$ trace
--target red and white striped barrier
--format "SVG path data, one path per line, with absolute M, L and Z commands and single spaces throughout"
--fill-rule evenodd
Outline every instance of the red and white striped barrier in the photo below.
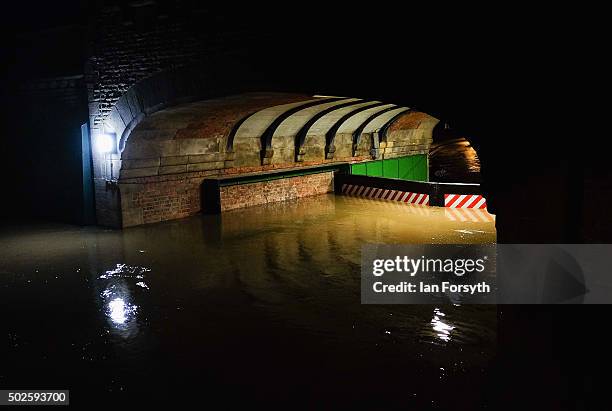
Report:
M 384 189 L 359 185 L 347 184 L 342 184 L 342 193 L 346 195 L 353 196 L 364 197 L 374 199 L 380 199 L 384 200 L 397 201 L 405 203 L 423 205 L 429 205 L 429 195 L 396 190 Z
M 450 208 L 455 208 L 468 209 L 472 208 L 477 209 L 486 209 L 486 202 L 485 198 L 480 195 L 471 195 L 449 194 L 444 194 L 444 206 Z
M 444 214 L 447 219 L 454 222 L 479 223 L 491 223 L 495 221 L 495 216 L 489 213 L 486 209 L 474 208 L 444 208 Z M 426 217 L 433 215 L 429 207 L 422 206 L 412 207 L 405 207 L 403 202 L 397 201 L 390 201 L 386 202 L 382 202 L 381 206 L 400 211 L 403 211 Z M 343 193 L 351 192 L 349 201 L 367 204 L 373 197 L 364 197 L 363 194 L 368 194 L 376 195 L 376 192 L 363 190 L 353 185 L 347 185 L 343 187 Z M 405 196 L 401 195 L 394 198 L 400 199 Z M 385 195 L 383 190 L 381 196 Z M 390 198 L 392 194 L 387 193 Z
M 357 197 L 394 201 L 402 203 L 430 206 L 430 196 L 427 194 L 416 193 L 404 191 L 372 187 L 354 184 L 342 184 L 342 194 Z M 486 210 L 486 200 L 482 195 L 474 194 L 444 194 L 444 207 L 452 209 L 471 209 Z M 458 218 L 459 221 L 477 221 L 468 216 L 463 220 Z M 485 221 L 492 221 L 488 219 Z

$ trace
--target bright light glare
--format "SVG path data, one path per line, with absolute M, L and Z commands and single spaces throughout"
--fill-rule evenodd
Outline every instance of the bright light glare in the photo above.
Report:
M 440 320 L 440 317 L 444 317 L 446 315 L 437 308 L 434 308 L 434 316 L 431 322 L 432 327 L 435 332 L 440 339 L 447 342 L 451 340 L 451 333 L 455 328 L 453 325 L 447 324 Z
M 115 139 L 113 135 L 107 134 L 101 134 L 97 136 L 96 145 L 97 150 L 102 153 L 110 153 L 114 151 Z
M 116 298 L 110 302 L 108 306 L 109 306 L 110 316 L 113 321 L 118 324 L 124 324 L 127 318 L 126 315 L 126 310 L 125 303 L 121 298 Z
M 133 316 L 137 310 L 136 306 L 125 302 L 122 298 L 116 298 L 108 303 L 108 314 L 113 322 L 116 324 L 124 324 L 128 319 L 128 317 Z

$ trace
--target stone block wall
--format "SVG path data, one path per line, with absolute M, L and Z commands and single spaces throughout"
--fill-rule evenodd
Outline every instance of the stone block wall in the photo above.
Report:
M 387 159 L 409 155 L 422 154 L 428 154 L 433 138 L 433 129 L 438 124 L 439 120 L 424 113 L 416 111 L 413 111 L 401 117 L 391 124 L 384 140 L 380 142 L 379 151 L 380 158 Z

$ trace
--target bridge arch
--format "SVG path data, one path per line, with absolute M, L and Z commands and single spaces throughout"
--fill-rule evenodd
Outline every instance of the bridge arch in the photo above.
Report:
M 114 209 L 118 215 L 115 226 L 130 226 L 188 216 L 200 211 L 202 202 L 201 182 L 209 176 L 237 175 L 350 162 L 372 161 L 371 149 L 379 146 L 379 131 L 386 122 L 395 121 L 408 109 L 392 104 L 350 97 L 313 96 L 305 94 L 270 92 L 253 92 L 218 96 L 202 97 L 205 87 L 190 88 L 185 84 L 173 92 L 160 85 L 168 80 L 167 74 L 154 80 L 146 86 L 139 84 L 122 96 L 105 123 L 105 127 L 117 134 L 117 153 L 99 159 L 111 164 L 112 178 L 104 176 L 106 196 L 112 196 L 115 202 Z M 356 132 L 374 135 L 358 153 L 353 150 L 353 136 Z M 394 147 L 386 153 L 388 157 L 403 155 Z M 418 146 L 407 140 L 406 154 Z M 147 90 L 158 89 L 157 99 L 147 94 Z M 186 73 L 176 71 L 175 77 L 182 78 Z M 104 208 L 108 205 L 97 203 L 97 207 Z M 432 118 L 431 128 L 438 120 Z M 335 147 L 330 156 L 329 146 Z
M 284 119 L 272 133 L 271 144 L 275 154 L 272 158 L 272 163 L 277 164 L 290 163 L 296 161 L 298 152 L 296 150 L 296 138 L 301 128 L 318 116 L 318 114 L 346 106 L 347 104 L 352 105 L 363 100 L 355 98 L 341 98 L 301 110 Z
M 381 106 L 386 104 L 378 101 L 368 102 L 361 105 L 354 109 L 345 110 L 344 112 L 338 111 L 333 115 L 322 121 L 322 127 L 327 127 L 326 136 L 325 156 L 328 160 L 333 158 L 336 150 L 335 143 L 335 139 L 339 129 L 348 119 L 361 112 L 367 110 Z M 316 130 L 316 127 L 312 127 Z
M 319 129 L 323 127 L 324 122 L 320 121 L 324 118 L 335 113 L 342 112 L 342 109 L 348 108 L 349 110 L 370 102 L 359 99 L 352 99 L 347 102 L 329 107 L 318 112 L 302 125 L 302 126 L 295 134 L 295 161 L 304 161 L 306 154 L 306 150 L 304 149 L 307 137 L 310 131 L 317 125 Z

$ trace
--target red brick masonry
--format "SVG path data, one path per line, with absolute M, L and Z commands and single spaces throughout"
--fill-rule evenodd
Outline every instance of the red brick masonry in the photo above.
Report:
M 131 192 L 122 191 L 123 199 L 123 227 L 145 224 L 186 217 L 197 213 L 200 209 L 200 188 L 201 179 L 185 179 L 146 184 Z
M 121 201 L 122 227 L 127 227 L 187 217 L 196 214 L 201 211 L 201 186 L 204 178 L 217 175 L 219 170 L 162 176 L 156 176 L 136 178 L 120 183 L 121 191 Z M 333 191 L 333 172 L 320 173 L 293 177 L 280 180 L 246 184 L 241 186 L 225 186 L 221 190 L 222 207 L 229 202 L 234 204 L 223 209 L 231 209 L 325 193 Z M 223 174 L 227 175 L 278 169 L 277 165 L 226 169 Z M 100 194 L 104 194 L 105 190 L 102 186 Z M 224 201 L 224 192 L 227 199 L 236 198 Z M 299 164 L 305 166 L 310 164 Z
M 328 193 L 333 192 L 333 172 L 327 172 L 258 182 L 221 187 L 221 209 L 223 211 L 281 201 Z

